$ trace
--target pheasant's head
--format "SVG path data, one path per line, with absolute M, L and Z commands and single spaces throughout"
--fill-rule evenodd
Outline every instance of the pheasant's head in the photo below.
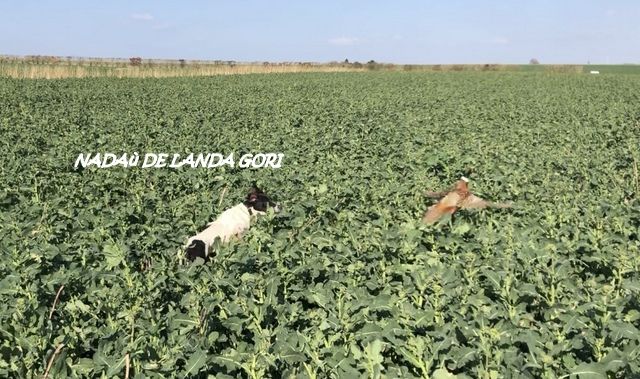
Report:
M 469 179 L 463 176 L 462 176 L 458 182 L 456 183 L 455 190 L 458 192 L 467 193 L 468 191 L 468 185 Z

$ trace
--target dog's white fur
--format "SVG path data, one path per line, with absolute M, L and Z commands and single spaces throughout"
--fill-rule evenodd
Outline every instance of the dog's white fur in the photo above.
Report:
M 234 237 L 238 237 L 250 228 L 251 218 L 251 214 L 249 210 L 244 204 L 241 203 L 225 211 L 214 221 L 208 224 L 206 229 L 189 239 L 186 246 L 190 246 L 194 240 L 202 240 L 205 244 L 205 255 L 208 256 L 210 248 L 216 238 L 220 238 L 221 242 L 225 243 L 229 241 Z M 252 210 L 253 213 L 264 213 L 253 210 Z

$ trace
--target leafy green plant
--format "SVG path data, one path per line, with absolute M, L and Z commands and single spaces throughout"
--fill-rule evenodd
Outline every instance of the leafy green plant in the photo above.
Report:
M 29 378 L 47 373 L 50 378 L 131 377 L 488 378 L 620 378 L 640 375 L 640 257 L 637 170 L 640 116 L 636 107 L 639 78 L 533 73 L 381 73 L 258 75 L 203 78 L 135 79 L 0 80 L 0 308 L 0 377 Z M 138 168 L 72 169 L 78 154 L 90 152 L 242 153 L 284 152 L 282 169 L 142 169 Z M 212 263 L 187 264 L 180 251 L 187 238 L 225 209 L 240 201 L 253 180 L 284 205 L 284 212 L 262 216 L 242 240 L 218 247 Z M 476 194 L 500 201 L 515 200 L 515 209 L 502 212 L 466 212 L 435 227 L 418 223 L 429 202 L 421 196 L 423 190 L 445 187 L 463 174 L 471 177 Z

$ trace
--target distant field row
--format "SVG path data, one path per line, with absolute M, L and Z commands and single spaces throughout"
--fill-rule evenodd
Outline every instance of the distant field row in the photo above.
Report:
M 485 71 L 575 73 L 588 73 L 594 69 L 603 74 L 640 74 L 640 65 L 515 65 L 487 64 L 403 65 L 380 63 L 372 61 L 366 63 L 350 62 L 315 63 L 307 62 L 287 62 L 281 63 L 259 62 L 209 61 L 163 60 L 142 60 L 134 61 L 123 59 L 78 59 L 47 57 L 34 57 L 21 59 L 10 57 L 0 57 L 0 76 L 16 78 L 45 78 L 49 79 L 64 78 L 106 77 L 182 77 L 266 73 L 336 72 L 381 71 L 423 71 L 430 72 Z

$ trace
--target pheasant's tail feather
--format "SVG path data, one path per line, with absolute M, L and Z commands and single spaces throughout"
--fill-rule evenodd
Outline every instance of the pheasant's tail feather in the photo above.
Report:
M 514 205 L 513 202 L 500 203 L 496 202 L 488 202 L 488 206 L 494 208 L 513 208 Z
M 472 194 L 464 200 L 460 206 L 461 209 L 473 209 L 496 208 L 510 208 L 514 206 L 512 202 L 501 203 L 503 202 L 490 202 Z

